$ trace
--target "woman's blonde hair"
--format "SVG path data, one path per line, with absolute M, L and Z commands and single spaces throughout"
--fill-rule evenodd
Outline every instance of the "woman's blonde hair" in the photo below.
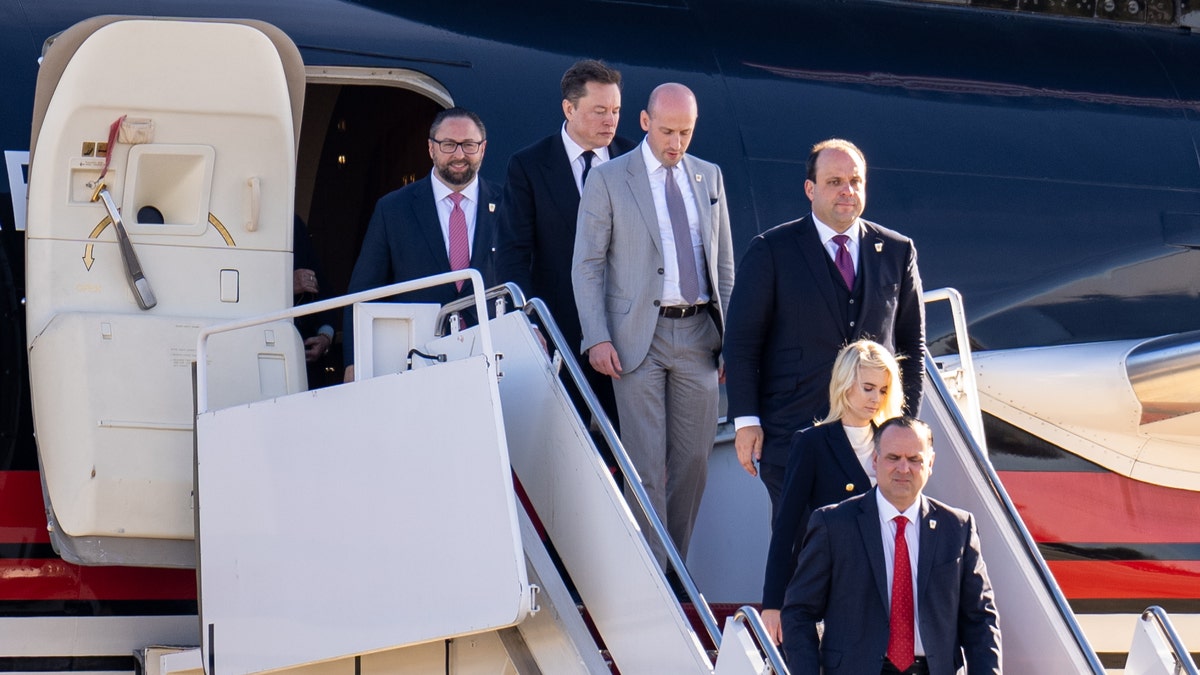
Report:
M 877 425 L 890 418 L 901 415 L 903 396 L 899 367 L 896 358 L 881 345 L 869 340 L 859 340 L 848 345 L 840 351 L 835 361 L 829 388 L 830 412 L 819 424 L 828 423 L 839 420 L 844 416 L 849 406 L 847 393 L 858 384 L 860 367 L 886 371 L 888 375 L 887 392 L 881 394 L 880 406 L 872 421 Z

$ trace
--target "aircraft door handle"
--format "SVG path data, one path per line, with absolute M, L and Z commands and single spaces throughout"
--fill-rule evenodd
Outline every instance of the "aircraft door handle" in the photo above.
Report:
M 143 272 L 135 251 L 126 231 L 120 214 L 104 183 L 99 183 L 90 199 L 94 202 L 98 200 L 102 201 L 113 223 L 126 272 L 126 278 L 137 303 L 142 310 L 149 310 L 156 306 L 157 301 L 149 282 Z

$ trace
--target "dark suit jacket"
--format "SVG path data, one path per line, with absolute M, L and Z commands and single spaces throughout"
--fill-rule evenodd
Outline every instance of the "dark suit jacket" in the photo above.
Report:
M 433 195 L 432 177 L 426 177 L 386 195 L 379 200 L 369 223 L 348 287 L 348 294 L 451 271 L 450 265 Z M 478 204 L 470 265 L 480 272 L 487 284 L 494 282 L 493 247 L 496 213 L 501 194 L 498 188 L 480 178 Z M 459 292 L 451 283 L 392 297 L 390 301 L 438 303 L 444 304 L 472 293 L 472 285 L 468 281 Z M 344 316 L 344 346 L 346 365 L 354 364 L 352 307 L 347 307 Z
M 778 609 L 782 607 L 786 586 L 794 574 L 796 562 L 812 510 L 867 492 L 871 487 L 870 479 L 860 464 L 840 420 L 805 429 L 795 434 L 790 449 L 778 516 L 773 527 L 765 574 L 762 607 L 766 609 Z
M 511 156 L 497 232 L 496 270 L 498 282 L 514 281 L 529 297 L 538 297 L 546 302 L 573 353 L 579 352 L 581 337 L 579 318 L 572 287 L 571 268 L 580 196 L 560 132 L 545 138 Z M 609 147 L 610 159 L 633 149 L 638 144 L 616 136 Z
M 878 507 L 874 489 L 863 495 L 813 512 L 795 575 L 788 586 L 782 616 L 784 647 L 792 675 L 831 675 L 879 672 L 888 644 L 890 591 L 887 581 Z M 916 598 L 919 615 L 919 627 L 930 675 L 953 675 L 965 660 L 969 674 L 1001 673 L 1001 650 L 998 617 L 972 514 L 921 496 Z M 824 619 L 824 634 L 818 645 L 816 622 Z
M 864 219 L 856 284 L 862 287 L 862 302 L 856 326 L 847 326 L 838 307 L 827 255 L 810 216 L 775 227 L 755 237 L 739 266 L 729 310 L 723 353 L 726 365 L 728 417 L 759 416 L 765 434 L 762 462 L 786 467 L 790 438 L 795 431 L 810 426 L 828 412 L 828 387 L 836 354 L 846 344 L 865 337 L 880 343 L 895 354 L 907 356 L 901 363 L 906 409 L 915 416 L 919 408 L 923 373 L 924 337 L 924 311 L 915 248 L 908 238 Z

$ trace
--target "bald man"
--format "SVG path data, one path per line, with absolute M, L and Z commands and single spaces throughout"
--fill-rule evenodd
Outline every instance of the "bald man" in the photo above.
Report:
M 695 95 L 682 84 L 668 83 L 655 88 L 639 119 L 646 136 L 640 146 L 593 169 L 582 194 L 573 261 L 573 283 L 583 336 L 582 349 L 595 371 L 612 378 L 621 426 L 621 437 L 658 515 L 684 559 L 702 495 L 717 422 L 719 363 L 724 314 L 733 285 L 734 266 L 728 210 L 720 167 L 686 154 L 699 114 Z M 650 547 L 665 568 L 666 551 L 653 536 Z

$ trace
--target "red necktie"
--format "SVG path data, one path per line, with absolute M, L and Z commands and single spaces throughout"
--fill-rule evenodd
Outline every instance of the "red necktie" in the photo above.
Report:
M 891 610 L 889 624 L 889 640 L 887 650 L 887 657 L 898 670 L 904 671 L 914 662 L 914 615 L 911 567 L 905 533 L 907 519 L 898 515 L 894 520 L 897 526 L 892 589 L 891 590 Z
M 468 267 L 470 262 L 469 241 L 465 214 L 461 207 L 461 202 L 465 197 L 459 192 L 453 192 L 448 196 L 453 202 L 453 206 L 449 220 L 449 259 L 451 271 L 456 271 Z M 464 282 L 459 280 L 456 284 L 457 290 L 461 291 Z
M 839 271 L 848 289 L 852 290 L 854 285 L 855 277 L 855 271 L 853 261 L 848 249 L 849 236 L 842 234 L 837 234 L 832 239 L 837 246 L 837 250 L 835 258 L 835 264 Z

